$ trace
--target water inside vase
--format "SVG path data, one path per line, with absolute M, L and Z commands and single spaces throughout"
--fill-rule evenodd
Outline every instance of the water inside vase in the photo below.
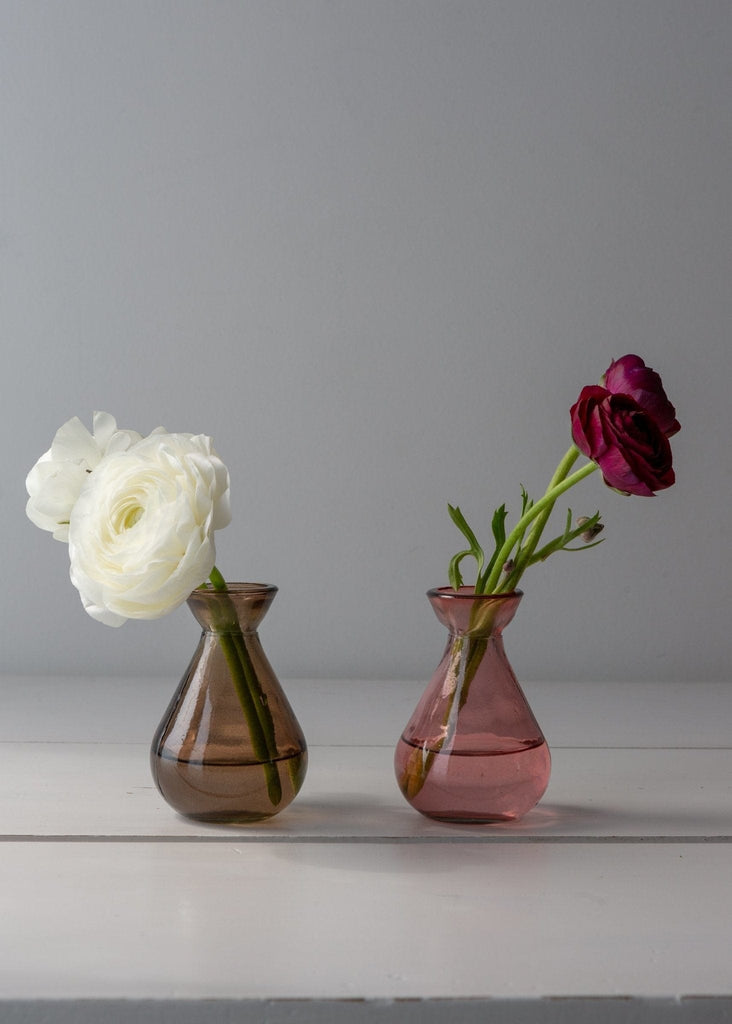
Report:
M 543 739 L 527 744 L 498 745 L 498 749 L 487 752 L 469 748 L 431 751 L 419 744 L 406 741 L 402 738 L 396 747 L 395 762 L 397 778 L 404 779 L 415 758 L 429 757 L 431 762 L 420 791 L 407 797 L 414 808 L 429 817 L 441 821 L 470 823 L 510 821 L 520 818 L 535 805 L 547 786 L 551 765 L 549 748 Z
M 266 786 L 265 769 L 262 763 L 245 764 L 181 759 L 162 752 L 156 754 L 154 760 L 154 772 L 158 786 L 165 799 L 183 815 L 196 821 L 225 824 L 241 824 L 269 818 L 281 806 L 286 806 L 292 801 L 302 785 L 307 766 L 307 752 L 300 751 L 279 758 L 268 763 L 276 766 L 282 790 L 281 799 L 273 806 Z

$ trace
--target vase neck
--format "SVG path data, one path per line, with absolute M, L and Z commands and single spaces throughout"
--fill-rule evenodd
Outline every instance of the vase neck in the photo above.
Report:
M 463 587 L 458 590 L 447 588 L 439 588 L 428 591 L 428 598 L 440 622 L 446 626 L 452 636 L 488 637 L 499 636 L 504 628 L 512 619 L 523 595 L 521 591 L 490 595 L 476 595 L 472 587 Z
M 206 586 L 197 588 L 189 597 L 187 602 L 196 619 L 204 630 L 218 633 L 241 630 L 246 633 L 254 633 L 265 615 L 277 592 L 277 587 L 271 585 L 255 583 L 229 583 L 225 590 L 214 590 Z

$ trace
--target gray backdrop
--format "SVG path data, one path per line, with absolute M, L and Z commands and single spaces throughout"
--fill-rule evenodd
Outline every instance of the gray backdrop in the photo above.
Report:
M 731 458 L 730 435 L 732 4 L 713 0 L 260 0 L 0 0 L 2 218 L 0 223 L 2 384 L 2 671 L 179 676 L 198 632 L 185 606 L 163 620 L 109 629 L 87 618 L 68 579 L 67 548 L 25 520 L 24 476 L 65 418 L 110 410 L 122 426 L 211 433 L 233 476 L 234 522 L 218 536 L 219 565 L 228 578 L 277 582 L 281 590 L 261 633 L 281 676 L 419 678 L 432 670 L 445 640 L 423 592 L 446 581 L 447 563 L 461 542 L 446 513 L 447 501 L 459 503 L 483 536 L 494 506 L 505 500 L 516 511 L 521 483 L 538 495 L 569 442 L 568 411 L 583 384 L 595 382 L 613 357 L 636 351 L 661 372 L 684 429 L 674 442 L 678 486 L 652 499 L 620 498 L 594 477 L 570 495 L 574 510 L 604 512 L 607 542 L 591 554 L 558 556 L 524 577 L 525 602 L 506 636 L 510 658 L 522 679 L 720 679 L 729 674 Z

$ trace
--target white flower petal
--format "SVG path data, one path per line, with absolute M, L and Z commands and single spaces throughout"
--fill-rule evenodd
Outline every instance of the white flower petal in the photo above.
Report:
M 162 616 L 184 602 L 193 590 L 207 579 L 215 563 L 214 522 L 228 522 L 229 498 L 229 473 L 215 453 L 210 439 L 202 435 L 156 433 L 119 452 L 109 452 L 87 478 L 73 508 L 69 533 L 71 577 L 90 615 L 109 624 L 120 624 L 115 618 L 153 619 Z
M 136 431 L 118 431 L 114 417 L 106 413 L 94 412 L 94 434 L 90 433 L 77 417 L 71 418 L 57 431 L 50 449 L 39 459 L 26 478 L 26 488 L 29 495 L 26 511 L 28 516 L 35 525 L 52 532 L 55 539 L 67 540 L 71 513 L 87 474 L 94 471 L 108 451 L 123 451 L 142 439 Z
M 100 458 L 99 448 L 92 435 L 82 423 L 78 417 L 73 417 L 59 428 L 52 442 L 51 453 L 53 461 L 58 463 L 69 462 L 91 469 L 96 465 Z
M 114 435 L 117 431 L 116 419 L 110 414 L 103 412 L 95 411 L 93 414 L 93 430 L 94 440 L 97 448 L 104 452 L 107 448 Z

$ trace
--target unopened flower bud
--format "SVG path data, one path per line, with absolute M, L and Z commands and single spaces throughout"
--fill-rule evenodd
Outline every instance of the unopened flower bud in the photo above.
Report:
M 604 528 L 604 524 L 597 522 L 581 534 L 581 538 L 587 543 L 591 542 L 601 533 Z M 577 525 L 582 526 L 590 521 L 589 517 L 582 516 L 577 518 Z
M 510 575 L 514 571 L 515 567 L 515 563 L 513 559 L 509 559 L 504 563 L 503 567 L 503 571 L 506 575 Z

